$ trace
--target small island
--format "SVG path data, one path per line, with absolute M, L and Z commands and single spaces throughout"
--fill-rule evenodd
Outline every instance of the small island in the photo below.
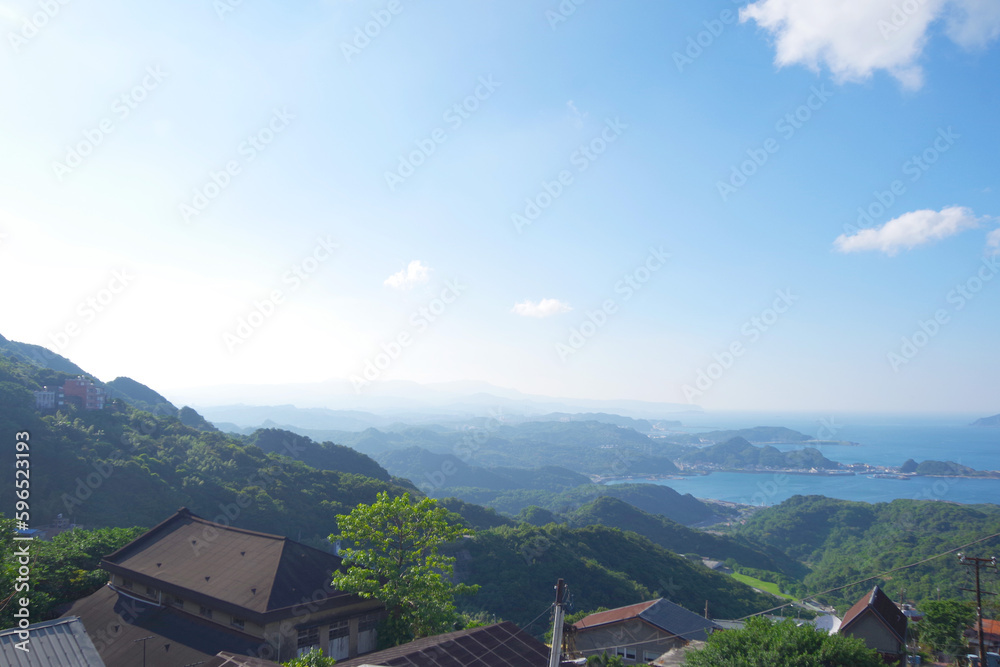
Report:
M 1000 471 L 982 471 L 951 461 L 926 460 L 918 464 L 914 459 L 908 459 L 900 468 L 900 473 L 911 475 L 923 476 L 946 477 L 991 478 L 1000 478 Z

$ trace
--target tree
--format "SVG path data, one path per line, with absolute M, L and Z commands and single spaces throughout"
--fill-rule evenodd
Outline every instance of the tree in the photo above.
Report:
M 285 667 L 334 667 L 336 660 L 333 658 L 325 657 L 319 648 L 314 648 L 308 653 L 281 664 Z
M 924 601 L 919 607 L 925 616 L 919 622 L 919 641 L 933 650 L 954 656 L 963 653 L 967 644 L 963 635 L 964 630 L 974 624 L 976 617 L 975 611 L 971 603 L 953 599 Z
M 800 667 L 836 667 L 847 665 L 854 667 L 885 667 L 876 650 L 867 648 L 862 640 L 838 634 L 830 635 L 809 625 L 798 626 L 790 619 L 776 624 L 763 617 L 750 617 L 743 629 L 713 632 L 707 639 L 705 648 L 689 652 L 684 664 L 690 667 L 773 667 L 778 665 Z
M 334 573 L 333 587 L 368 598 L 376 598 L 386 605 L 388 616 L 379 635 L 379 645 L 391 646 L 416 638 L 452 630 L 458 617 L 454 603 L 454 595 L 475 593 L 479 587 L 452 583 L 446 577 L 452 575 L 455 558 L 441 554 L 439 550 L 443 544 L 457 539 L 470 532 L 462 526 L 449 523 L 447 510 L 437 506 L 435 500 L 426 497 L 415 504 L 407 493 L 391 499 L 387 492 L 380 492 L 372 505 L 359 504 L 349 515 L 337 515 L 339 534 L 330 536 L 330 540 L 341 540 L 349 545 L 340 552 L 348 569 Z
M 621 656 L 617 655 L 609 655 L 606 651 L 600 655 L 592 655 L 587 657 L 586 662 L 586 667 L 624 667 L 624 662 Z

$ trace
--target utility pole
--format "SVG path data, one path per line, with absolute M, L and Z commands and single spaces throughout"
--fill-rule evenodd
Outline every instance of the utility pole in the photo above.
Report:
M 988 567 L 997 568 L 997 559 L 995 556 L 990 558 L 980 557 L 969 557 L 959 552 L 958 554 L 961 564 L 975 567 L 975 585 L 978 632 L 979 654 L 979 661 L 980 667 L 988 667 L 986 646 L 984 640 L 983 620 L 981 596 L 982 596 L 980 578 L 980 571 L 982 567 Z
M 564 601 L 565 586 L 564 581 L 561 577 L 557 582 L 556 589 L 556 596 L 551 647 L 549 663 L 549 667 L 559 667 L 561 659 L 561 652 L 563 635 L 564 613 Z
M 149 639 L 154 639 L 154 636 L 149 636 L 141 638 L 132 641 L 132 643 L 142 642 L 143 652 L 142 665 L 145 667 L 146 665 L 146 641 L 151 640 Z

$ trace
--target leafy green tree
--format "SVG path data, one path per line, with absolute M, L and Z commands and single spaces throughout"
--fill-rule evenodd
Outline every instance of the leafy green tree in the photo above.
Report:
M 862 640 L 838 634 L 831 635 L 807 625 L 797 626 L 790 619 L 776 624 L 763 617 L 751 617 L 743 629 L 714 632 L 708 637 L 705 648 L 688 653 L 684 664 L 690 667 L 838 667 L 849 665 L 853 667 L 885 667 L 876 650 L 866 648 Z
M 369 598 L 376 598 L 386 605 L 388 616 L 379 635 L 380 644 L 391 645 L 451 630 L 458 618 L 454 603 L 454 595 L 475 593 L 479 587 L 452 583 L 446 578 L 453 573 L 455 558 L 439 553 L 440 546 L 468 534 L 467 528 L 447 522 L 448 510 L 436 506 L 436 500 L 425 498 L 414 504 L 408 493 L 392 498 L 385 492 L 380 492 L 372 505 L 359 504 L 350 514 L 336 516 L 340 533 L 330 536 L 330 540 L 341 540 L 349 545 L 340 552 L 348 569 L 334 574 L 333 587 Z
M 919 621 L 919 634 L 920 642 L 933 650 L 954 656 L 963 653 L 967 644 L 963 636 L 963 631 L 974 624 L 976 617 L 975 611 L 971 603 L 952 599 L 926 601 L 919 606 L 925 617 Z
M 308 653 L 295 658 L 289 661 L 282 663 L 283 667 L 334 667 L 336 660 L 333 658 L 324 656 L 322 652 L 319 648 L 315 648 Z
M 93 530 L 76 529 L 58 534 L 50 541 L 37 540 L 30 542 L 31 571 L 30 594 L 32 621 L 46 620 L 55 617 L 60 606 L 90 595 L 100 589 L 107 580 L 108 574 L 98 566 L 102 557 L 124 546 L 146 531 L 144 528 L 105 528 Z M 12 627 L 16 622 L 12 615 L 16 606 L 6 594 L 14 592 L 13 581 L 16 569 L 15 562 L 9 554 L 13 548 L 13 521 L 0 518 L 0 553 L 3 557 L 0 575 L 0 628 Z
M 600 655 L 592 655 L 587 658 L 586 663 L 587 667 L 624 667 L 624 662 L 622 657 L 618 655 L 609 655 L 606 651 Z

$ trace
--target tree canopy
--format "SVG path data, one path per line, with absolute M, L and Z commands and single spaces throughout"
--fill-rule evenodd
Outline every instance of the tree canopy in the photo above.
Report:
M 839 667 L 845 665 L 856 667 L 884 667 L 884 663 L 875 650 L 867 648 L 861 639 L 836 634 L 830 635 L 809 625 L 798 626 L 790 619 L 776 624 L 763 617 L 750 617 L 743 629 L 721 631 L 709 635 L 705 648 L 688 653 L 684 664 L 690 667 L 774 667 L 778 665 L 786 667 Z
M 964 630 L 973 625 L 977 615 L 971 603 L 953 599 L 924 601 L 919 607 L 925 616 L 919 621 L 919 637 L 920 643 L 935 651 L 951 655 L 958 655 L 965 652 L 967 643 L 963 635 Z
M 348 545 L 340 552 L 348 569 L 335 573 L 332 584 L 338 589 L 355 593 L 366 598 L 376 598 L 385 604 L 388 616 L 379 637 L 379 644 L 392 646 L 409 640 L 452 630 L 458 618 L 454 602 L 455 595 L 475 593 L 479 587 L 452 583 L 446 578 L 453 573 L 455 557 L 440 554 L 440 547 L 469 533 L 466 527 L 448 522 L 449 512 L 427 497 L 414 504 L 408 493 L 392 498 L 385 492 L 380 492 L 371 505 L 359 504 L 349 515 L 337 515 L 339 534 L 331 535 L 330 540 L 339 540 Z

